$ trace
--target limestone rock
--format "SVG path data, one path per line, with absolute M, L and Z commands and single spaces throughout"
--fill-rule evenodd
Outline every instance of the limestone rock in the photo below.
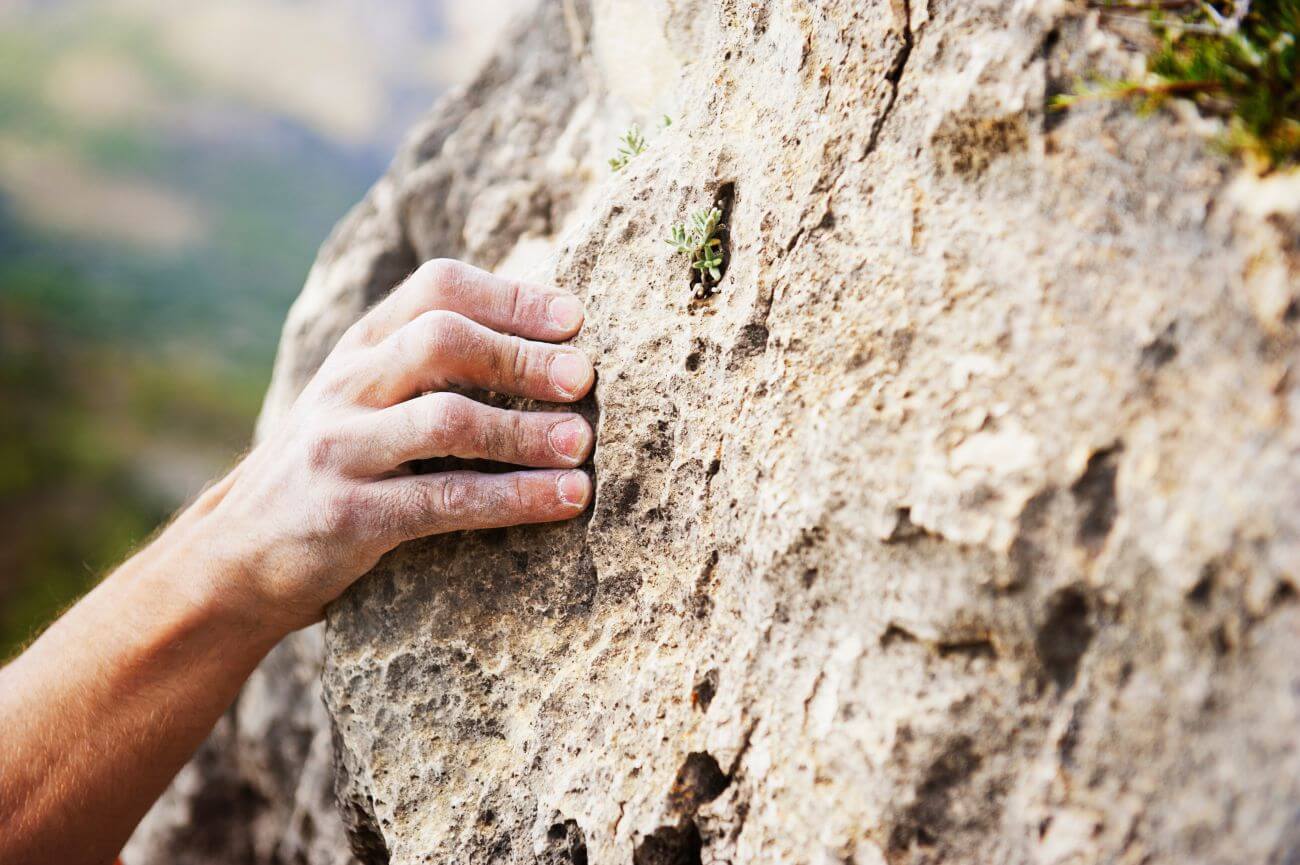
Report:
M 1300 342 L 1300 201 L 1294 176 L 1246 177 L 1207 146 L 1207 122 L 1180 108 L 1143 119 L 1109 103 L 1053 114 L 1044 106 L 1082 73 L 1130 68 L 1124 29 L 1070 2 L 652 0 L 544 1 L 471 86 L 434 110 L 375 189 L 329 240 L 289 321 L 262 423 L 273 425 L 343 330 L 420 260 L 444 255 L 565 287 L 586 300 L 589 324 L 577 341 L 597 359 L 599 383 L 584 409 L 597 425 L 596 499 L 589 517 L 571 524 L 435 538 L 398 549 L 331 609 L 324 641 L 324 684 L 343 820 L 361 862 L 416 863 L 1289 863 L 1300 853 L 1300 603 L 1300 446 L 1297 347 Z M 672 222 L 717 200 L 725 208 L 727 267 L 717 295 L 694 300 L 688 264 L 662 243 Z M 261 793 L 337 832 L 320 807 L 320 757 L 312 739 L 282 771 L 315 781 Z M 269 746 L 220 732 L 213 747 L 234 787 L 265 772 L 242 761 Z M 317 723 L 301 694 L 244 695 L 235 728 L 256 700 L 265 716 Z M 604 166 L 619 132 L 635 119 L 650 131 L 650 148 L 617 174 Z M 301 858 L 247 861 L 338 861 L 302 846 Z M 295 676 L 273 657 L 267 681 Z

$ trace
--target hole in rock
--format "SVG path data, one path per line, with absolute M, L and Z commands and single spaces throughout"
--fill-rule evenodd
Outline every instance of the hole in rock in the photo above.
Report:
M 731 240 L 732 236 L 730 222 L 736 198 L 736 185 L 733 180 L 721 184 L 716 192 L 712 206 L 716 206 L 721 214 L 719 228 L 715 235 L 720 242 L 721 261 L 716 279 L 708 272 L 691 268 L 691 283 L 695 299 L 700 300 L 706 299 L 718 292 L 718 286 L 725 277 L 731 262 Z
M 1118 444 L 1094 453 L 1089 459 L 1084 472 L 1072 486 L 1071 491 L 1084 513 L 1078 529 L 1078 542 L 1094 556 L 1103 546 L 1117 517 L 1116 482 L 1119 455 L 1123 448 Z
M 903 812 L 892 828 L 888 840 L 889 851 L 896 856 L 912 847 L 929 848 L 936 846 L 945 832 L 954 826 L 953 808 L 963 788 L 982 763 L 982 758 L 975 750 L 973 741 L 968 736 L 958 736 L 944 747 L 927 769 L 921 783 L 916 789 L 916 798 Z
M 1208 565 L 1203 568 L 1197 581 L 1187 595 L 1188 600 L 1195 604 L 1204 606 L 1209 603 L 1214 589 L 1216 572 L 1215 566 Z
M 717 798 L 730 785 L 730 779 L 721 769 L 715 758 L 706 752 L 691 752 L 686 758 L 679 769 L 669 795 L 669 805 L 676 813 L 693 816 L 700 806 Z
M 693 821 L 688 820 L 677 826 L 662 826 L 649 835 L 645 836 L 635 848 L 633 855 L 633 865 L 702 865 L 702 855 L 703 843 L 697 827 Z
M 546 849 L 539 862 L 549 865 L 588 865 L 588 853 L 584 834 L 575 820 L 570 819 L 555 823 L 548 829 Z
M 1038 632 L 1035 645 L 1041 664 L 1061 692 L 1073 686 L 1081 658 L 1087 650 L 1094 635 L 1090 617 L 1089 603 L 1084 595 L 1075 589 L 1063 589 L 1049 603 L 1048 616 Z

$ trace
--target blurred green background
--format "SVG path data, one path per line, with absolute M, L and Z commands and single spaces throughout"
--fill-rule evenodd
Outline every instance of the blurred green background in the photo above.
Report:
M 382 172 L 404 131 L 446 86 L 468 78 L 519 0 L 315 0 L 0 0 L 0 658 L 8 657 L 246 448 L 285 314 L 329 228 Z

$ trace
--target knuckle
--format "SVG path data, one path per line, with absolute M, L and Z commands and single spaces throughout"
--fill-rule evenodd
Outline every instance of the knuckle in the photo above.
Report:
M 431 310 L 421 314 L 417 330 L 420 336 L 434 352 L 451 351 L 463 330 L 461 317 L 454 313 L 443 310 Z
M 529 352 L 526 343 L 522 338 L 515 336 L 507 337 L 498 356 L 498 373 L 504 380 L 512 382 L 521 382 L 525 380 L 529 370 L 530 362 Z
M 424 297 L 424 302 L 430 307 L 436 309 L 453 304 L 453 299 L 464 291 L 467 281 L 467 266 L 457 260 L 446 258 L 438 258 L 427 262 L 419 268 L 415 282 L 419 285 Z
M 345 348 L 363 345 L 368 342 L 369 330 L 367 320 L 363 317 L 348 326 L 338 341 L 336 348 L 341 347 Z
M 465 397 L 449 393 L 438 393 L 426 396 L 425 410 L 421 419 L 417 422 L 423 424 L 423 429 L 416 432 L 436 446 L 448 446 L 463 439 L 473 426 L 472 412 Z
M 394 522 L 406 525 L 425 525 L 439 512 L 441 493 L 436 483 L 421 483 L 417 482 L 404 487 L 394 494 Z
M 467 437 L 472 437 L 476 453 L 484 458 L 498 460 L 509 460 L 515 451 L 511 445 L 513 438 L 510 420 L 502 420 L 503 411 L 489 409 Z
M 517 326 L 522 323 L 521 320 L 524 316 L 525 290 L 518 281 L 510 280 L 506 284 L 504 295 L 504 302 L 506 314 L 506 320 Z
M 305 456 L 310 469 L 317 472 L 327 471 L 336 468 L 343 450 L 343 440 L 335 431 L 321 431 L 310 436 L 305 447 Z
M 544 443 L 535 424 L 531 423 L 525 413 L 511 410 L 506 417 L 502 446 L 513 454 L 530 454 L 544 452 Z
M 425 290 L 430 291 L 436 294 L 453 287 L 460 281 L 463 266 L 460 262 L 447 258 L 436 258 L 425 262 L 417 268 L 413 281 L 425 287 Z
M 390 539 L 402 539 L 408 536 L 411 523 L 408 506 L 409 494 L 398 489 L 385 490 L 377 495 L 372 510 L 372 518 L 375 530 L 380 536 Z
M 465 477 L 453 475 L 443 478 L 437 493 L 437 511 L 444 516 L 467 514 L 475 511 L 479 498 L 479 493 L 473 481 Z
M 344 404 L 356 402 L 363 388 L 361 383 L 366 380 L 364 363 L 359 355 L 341 359 L 327 369 L 323 368 L 321 376 L 320 393 L 327 399 L 333 402 Z
M 360 487 L 353 485 L 346 485 L 327 496 L 322 512 L 322 520 L 326 534 L 336 537 L 351 537 L 359 534 L 366 515 L 370 510 L 368 498 Z
M 372 309 L 350 325 L 339 339 L 336 350 L 340 349 L 347 351 L 372 345 L 382 338 L 383 331 L 377 320 L 376 311 Z
M 517 513 L 524 513 L 529 511 L 532 503 L 528 490 L 523 481 L 523 475 L 515 474 L 510 477 L 508 489 L 508 498 L 511 509 Z
M 436 532 L 445 524 L 442 505 L 443 496 L 442 483 L 434 478 L 426 482 L 416 481 L 389 489 L 384 495 L 380 506 L 376 509 L 382 532 L 387 535 L 394 535 L 400 538 L 413 538 Z

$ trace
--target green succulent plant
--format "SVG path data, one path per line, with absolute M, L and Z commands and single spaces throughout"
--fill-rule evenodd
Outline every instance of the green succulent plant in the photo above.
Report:
M 1204 112 L 1226 118 L 1228 128 L 1221 143 L 1228 151 L 1249 157 L 1265 169 L 1300 162 L 1300 14 L 1300 0 L 1186 0 L 1173 0 L 1093 2 L 1105 14 L 1124 16 L 1146 13 L 1157 45 L 1147 58 L 1146 74 L 1138 80 L 1100 79 L 1079 83 L 1072 93 L 1056 97 L 1052 104 L 1060 110 L 1089 99 L 1121 99 L 1133 102 L 1141 112 L 1151 112 L 1172 97 L 1192 98 Z
M 644 152 L 648 145 L 639 127 L 634 124 L 619 138 L 620 142 L 616 156 L 608 160 L 611 169 L 616 172 L 624 168 L 637 156 Z
M 670 230 L 670 237 L 665 241 L 680 254 L 688 256 L 691 260 L 691 267 L 700 272 L 700 282 L 707 285 L 716 284 L 722 278 L 723 254 L 722 241 L 719 235 L 725 228 L 720 207 L 716 205 L 708 209 L 702 209 L 693 213 L 688 223 L 682 222 L 675 223 Z

